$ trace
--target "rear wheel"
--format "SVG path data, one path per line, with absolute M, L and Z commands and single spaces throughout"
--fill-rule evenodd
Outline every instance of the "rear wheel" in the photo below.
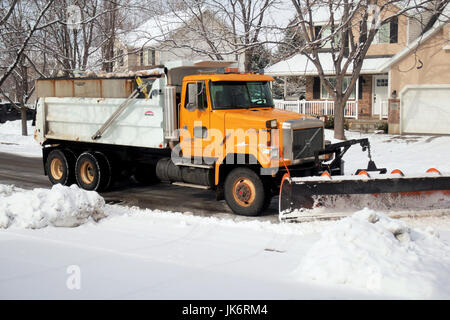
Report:
M 106 155 L 100 152 L 95 152 L 94 154 L 97 159 L 99 163 L 101 172 L 103 176 L 103 180 L 102 181 L 99 190 L 103 191 L 107 190 L 112 184 L 113 180 L 112 168 L 111 163 Z
M 108 166 L 106 157 L 102 154 L 98 153 L 84 152 L 78 158 L 76 164 L 76 178 L 78 185 L 82 188 L 86 190 L 101 191 L 105 190 L 108 186 L 111 180 L 111 174 L 110 169 Z
M 50 181 L 53 184 L 71 185 L 75 180 L 75 176 L 74 172 L 75 166 L 75 157 L 70 151 L 66 151 L 55 149 L 49 153 L 46 162 L 46 171 Z
M 225 199 L 230 208 L 238 215 L 253 216 L 259 215 L 267 204 L 266 189 L 260 177 L 253 171 L 247 168 L 236 168 L 231 171 L 225 179 L 224 192 Z

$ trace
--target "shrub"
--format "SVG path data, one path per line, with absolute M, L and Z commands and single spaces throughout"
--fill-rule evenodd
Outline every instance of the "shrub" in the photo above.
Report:
M 388 122 L 380 122 L 377 126 L 377 130 L 382 130 L 385 132 L 383 133 L 388 133 Z
M 334 129 L 334 117 L 332 116 L 328 116 L 325 122 L 325 128 L 328 129 Z M 349 123 L 347 119 L 345 119 L 344 122 L 344 129 L 347 130 L 349 129 Z

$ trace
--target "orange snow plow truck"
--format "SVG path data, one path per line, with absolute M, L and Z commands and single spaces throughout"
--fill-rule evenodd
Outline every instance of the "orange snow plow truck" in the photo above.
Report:
M 224 199 L 235 214 L 256 216 L 268 207 L 273 196 L 280 194 L 280 212 L 291 213 L 297 209 L 313 205 L 312 198 L 317 195 L 360 193 L 439 191 L 450 189 L 450 178 L 442 175 L 411 178 L 395 175 L 374 179 L 347 178 L 339 179 L 344 174 L 342 157 L 351 145 L 358 144 L 369 153 L 369 166 L 364 172 L 375 171 L 382 174 L 387 170 L 378 169 L 370 158 L 370 146 L 367 139 L 353 140 L 332 144 L 324 140 L 324 123 L 317 118 L 275 108 L 271 93 L 271 77 L 260 74 L 242 74 L 232 67 L 234 62 L 218 61 L 201 61 L 197 62 L 175 61 L 157 68 L 129 74 L 111 74 L 69 78 L 39 79 L 36 85 L 38 96 L 35 139 L 42 145 L 45 173 L 53 184 L 70 185 L 74 183 L 87 190 L 104 191 L 118 178 L 132 175 L 138 182 L 149 183 L 159 180 L 179 185 L 215 190 L 218 199 Z

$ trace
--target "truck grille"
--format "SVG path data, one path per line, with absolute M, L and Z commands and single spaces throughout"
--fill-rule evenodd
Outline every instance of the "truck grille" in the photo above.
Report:
M 323 148 L 323 128 L 310 128 L 308 129 L 301 129 L 293 131 L 293 159 L 295 160 L 314 156 L 314 152 Z

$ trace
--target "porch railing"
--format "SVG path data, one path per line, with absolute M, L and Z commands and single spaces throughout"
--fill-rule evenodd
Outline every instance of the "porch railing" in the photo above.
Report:
M 319 116 L 330 115 L 334 115 L 334 101 L 327 100 L 321 101 L 314 101 L 300 100 L 296 101 L 274 100 L 275 107 L 279 109 L 292 111 L 304 114 Z M 346 105 L 344 109 L 344 117 L 358 119 L 358 103 L 355 101 L 347 101 Z

